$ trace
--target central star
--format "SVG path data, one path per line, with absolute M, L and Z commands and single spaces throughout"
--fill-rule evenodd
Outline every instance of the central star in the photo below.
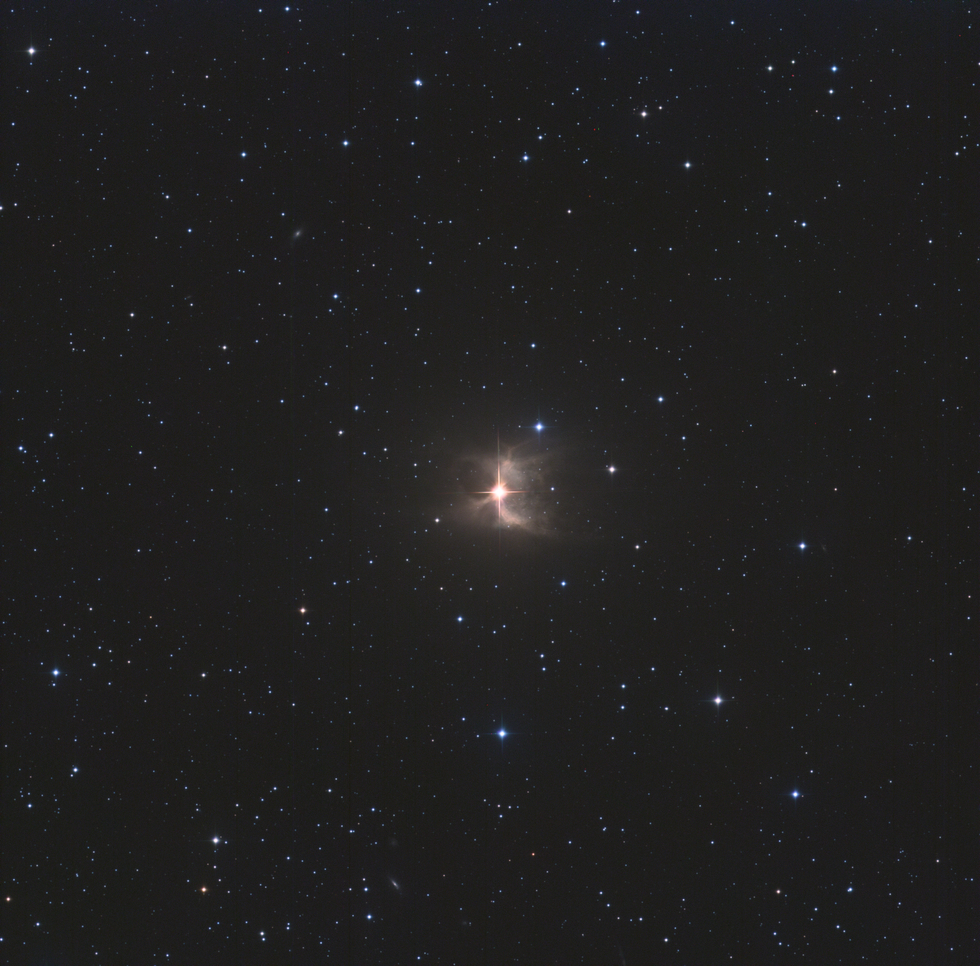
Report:
M 491 492 L 491 495 L 497 499 L 498 501 L 503 499 L 506 495 L 508 491 L 504 485 L 498 483 Z

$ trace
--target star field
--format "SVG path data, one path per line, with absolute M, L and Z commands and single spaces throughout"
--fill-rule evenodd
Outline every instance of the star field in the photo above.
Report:
M 976 963 L 976 331 L 973 299 L 977 60 L 967 8 L 892 4 L 771 5 L 403 4 L 88 7 L 58 2 L 9 9 L 5 35 L 6 133 L 0 217 L 6 236 L 4 627 L 1 946 L 5 963 L 175 963 L 908 963 Z

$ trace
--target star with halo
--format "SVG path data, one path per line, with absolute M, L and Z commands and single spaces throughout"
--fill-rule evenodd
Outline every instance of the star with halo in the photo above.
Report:
M 501 472 L 500 445 L 498 435 L 497 450 L 497 463 L 496 482 L 492 489 L 485 491 L 476 491 L 487 494 L 497 501 L 498 523 L 502 513 L 502 505 L 504 498 L 511 494 L 525 492 L 521 490 L 515 490 L 508 488 L 504 482 Z

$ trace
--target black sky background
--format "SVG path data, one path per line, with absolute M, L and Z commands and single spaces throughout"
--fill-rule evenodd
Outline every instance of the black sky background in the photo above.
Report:
M 971 963 L 976 961 L 976 284 L 976 46 L 969 7 L 955 4 L 266 3 L 15 3 L 4 16 L 4 551 L 2 945 L 7 963 Z M 517 467 L 505 505 L 522 523 L 498 528 L 492 498 L 498 442 Z

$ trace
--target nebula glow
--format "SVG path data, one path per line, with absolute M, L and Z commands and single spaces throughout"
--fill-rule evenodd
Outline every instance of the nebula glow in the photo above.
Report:
M 558 504 L 558 495 L 552 479 L 555 473 L 557 457 L 553 451 L 541 450 L 537 435 L 521 445 L 503 447 L 499 455 L 491 449 L 458 457 L 453 467 L 458 496 L 454 503 L 456 521 L 483 528 L 508 529 L 541 536 L 555 536 L 557 531 L 556 508 Z

